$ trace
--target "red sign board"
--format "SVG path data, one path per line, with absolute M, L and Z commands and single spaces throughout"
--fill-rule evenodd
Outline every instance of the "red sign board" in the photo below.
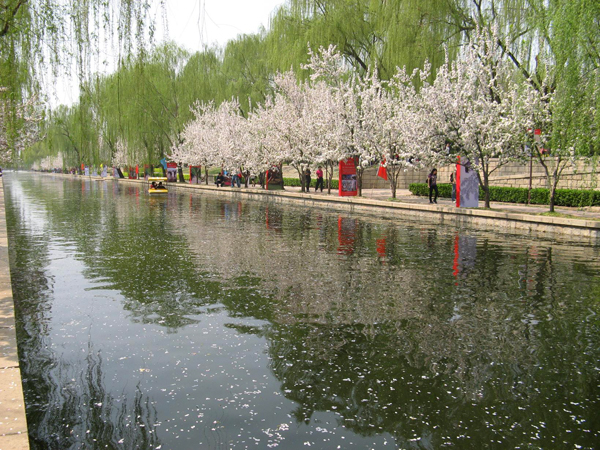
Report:
M 339 162 L 339 196 L 357 196 L 358 191 L 357 180 L 356 167 L 356 163 L 354 158 L 349 158 Z

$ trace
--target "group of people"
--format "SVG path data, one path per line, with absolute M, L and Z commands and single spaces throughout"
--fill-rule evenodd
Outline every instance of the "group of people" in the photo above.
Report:
M 215 179 L 215 183 L 217 187 L 224 187 L 228 179 L 227 172 L 222 171 L 217 175 Z M 240 170 L 230 177 L 231 187 L 237 186 L 239 189 L 241 186 L 241 181 L 243 176 Z
M 157 190 L 161 190 L 166 189 L 162 182 L 157 183 L 153 181 L 151 184 L 151 189 Z
M 317 178 L 316 179 L 315 193 L 320 189 L 322 193 L 324 186 L 324 182 L 322 166 L 318 166 L 318 167 L 315 173 Z M 215 183 L 217 187 L 224 187 L 228 180 L 227 172 L 221 171 L 215 178 Z M 231 187 L 237 186 L 239 189 L 241 186 L 242 174 L 239 170 L 238 172 L 233 174 L 230 179 L 231 183 Z M 304 172 L 304 176 L 305 186 L 306 192 L 309 192 L 310 186 L 312 180 L 311 176 L 312 174 L 310 168 L 307 168 Z
M 429 202 L 437 204 L 437 199 L 439 195 L 439 192 L 437 184 L 437 169 L 433 168 L 427 178 L 427 184 L 429 188 Z M 452 190 L 451 195 L 452 201 L 456 201 L 456 173 L 453 171 L 450 175 L 450 182 L 452 186 Z
M 322 166 L 318 166 L 318 167 L 315 173 L 317 178 L 316 181 L 315 192 L 320 189 L 321 193 L 323 191 L 324 185 L 323 173 Z M 307 194 L 310 189 L 310 185 L 312 180 L 311 175 L 311 170 L 307 167 L 304 173 L 304 179 L 305 183 L 304 183 Z

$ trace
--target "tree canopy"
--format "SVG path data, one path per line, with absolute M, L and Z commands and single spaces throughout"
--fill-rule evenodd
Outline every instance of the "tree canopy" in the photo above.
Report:
M 412 78 L 415 89 L 433 84 L 440 67 L 463 57 L 478 29 L 494 33 L 503 67 L 511 67 L 506 80 L 524 80 L 543 97 L 552 94 L 551 122 L 535 124 L 544 130 L 544 145 L 556 154 L 567 150 L 586 155 L 598 153 L 600 146 L 600 119 L 596 112 L 599 101 L 600 4 L 592 0 L 394 0 L 384 2 L 361 0 L 289 0 L 273 14 L 268 30 L 261 29 L 254 34 L 240 36 L 222 48 L 208 48 L 190 55 L 171 42 L 149 50 L 141 41 L 150 35 L 152 28 L 135 30 L 128 42 L 120 44 L 122 51 L 116 71 L 109 75 L 90 76 L 83 80 L 80 101 L 65 111 L 49 114 L 44 130 L 48 153 L 62 152 L 65 165 L 109 163 L 117 151 L 117 141 L 131 162 L 154 163 L 185 141 L 184 128 L 196 118 L 201 104 L 218 106 L 223 102 L 235 105 L 240 116 L 251 120 L 253 111 L 260 110 L 277 89 L 277 74 L 290 71 L 298 83 L 303 83 L 310 72 L 301 69 L 310 59 L 310 48 L 337 46 L 345 73 L 363 80 L 373 76 L 381 82 L 382 89 L 393 89 L 389 82 L 402 68 L 407 74 L 427 66 L 427 77 Z M 143 2 L 109 7 L 110 12 L 121 11 L 116 22 L 121 34 L 129 18 L 143 18 Z M 105 7 L 106 2 L 101 2 L 86 13 L 93 18 Z M 83 66 L 91 53 L 82 51 L 78 62 Z M 31 161 L 40 154 L 39 148 L 25 156 Z M 81 26 L 80 35 L 91 30 Z M 318 144 L 325 148 L 330 144 L 322 141 Z

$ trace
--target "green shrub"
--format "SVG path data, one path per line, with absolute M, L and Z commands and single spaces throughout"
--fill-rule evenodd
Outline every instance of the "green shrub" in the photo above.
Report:
M 424 183 L 413 183 L 409 185 L 409 189 L 413 195 L 424 196 L 428 197 L 429 193 L 429 187 Z M 451 198 L 452 186 L 451 184 L 438 184 L 439 198 Z
M 284 185 L 287 186 L 291 186 L 300 187 L 301 185 L 299 178 L 284 178 Z M 334 189 L 338 189 L 338 180 L 332 180 L 331 183 L 331 188 Z M 311 180 L 310 187 L 314 188 L 315 186 L 316 188 L 316 178 L 312 178 Z M 327 180 L 324 180 L 324 189 L 327 189 Z
M 557 189 L 555 196 L 555 206 L 579 207 L 588 206 L 600 206 L 600 191 L 590 190 L 564 189 Z M 516 203 L 527 203 L 528 189 L 524 188 L 504 187 L 490 186 L 490 200 L 495 202 Z M 531 190 L 531 199 L 529 203 L 543 205 L 549 203 L 549 190 L 542 188 L 536 188 Z M 409 190 L 413 195 L 422 196 L 429 196 L 429 187 L 424 183 L 414 183 L 409 185 Z M 438 184 L 440 197 L 447 198 L 451 197 L 451 184 Z M 484 199 L 484 193 L 480 187 L 479 194 L 480 201 Z

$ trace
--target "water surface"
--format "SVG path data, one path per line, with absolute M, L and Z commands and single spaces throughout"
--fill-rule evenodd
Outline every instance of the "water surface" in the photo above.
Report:
M 600 248 L 566 241 L 560 242 L 381 217 L 203 194 L 170 193 L 164 198 L 149 198 L 139 185 L 9 173 L 4 180 L 13 287 L 17 312 L 19 345 L 31 444 L 33 449 L 178 449 L 315 448 L 368 449 L 597 448 L 600 444 L 600 305 Z

